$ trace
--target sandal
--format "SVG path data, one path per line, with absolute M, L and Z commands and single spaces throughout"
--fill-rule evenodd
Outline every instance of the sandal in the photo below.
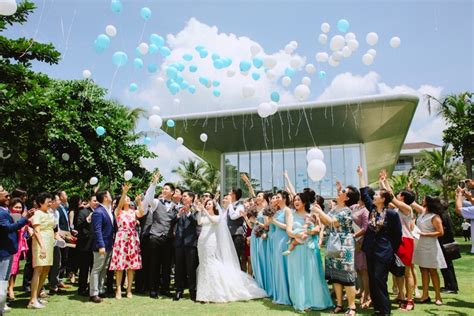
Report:
M 338 305 L 333 309 L 332 313 L 335 314 L 341 313 L 343 310 L 343 306 Z
M 415 309 L 415 304 L 413 299 L 409 300 L 407 300 L 406 303 L 405 308 L 402 310 L 407 311 L 411 311 Z
M 431 298 L 429 297 L 423 300 L 421 300 L 417 303 L 422 304 L 426 304 L 431 302 Z
M 351 316 L 356 315 L 357 313 L 356 309 L 354 308 L 348 308 L 345 313 L 344 315 Z
M 438 299 L 436 300 L 435 301 L 435 305 L 439 306 L 443 305 L 443 304 L 442 300 Z

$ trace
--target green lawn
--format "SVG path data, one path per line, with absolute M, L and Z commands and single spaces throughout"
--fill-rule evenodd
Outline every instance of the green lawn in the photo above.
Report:
M 225 304 L 205 304 L 195 303 L 185 298 L 178 302 L 174 302 L 168 298 L 151 299 L 146 296 L 135 295 L 132 299 L 123 298 L 122 300 L 106 299 L 100 304 L 89 303 L 87 298 L 75 295 L 75 287 L 66 294 L 52 297 L 44 310 L 26 310 L 28 299 L 27 294 L 19 292 L 21 287 L 16 287 L 17 298 L 12 304 L 13 310 L 9 315 L 112 315 L 172 315 L 176 314 L 187 315 L 256 315 L 277 314 L 282 315 L 295 313 L 292 307 L 284 307 L 272 304 L 270 300 L 265 299 L 247 302 L 241 302 Z M 466 243 L 457 238 L 462 248 L 462 258 L 454 262 L 460 289 L 459 294 L 443 294 L 444 305 L 440 307 L 433 304 L 425 305 L 416 305 L 415 310 L 409 313 L 397 311 L 396 306 L 393 305 L 395 315 L 474 315 L 474 295 L 473 291 L 474 275 L 473 263 L 474 255 L 469 255 L 470 243 Z M 319 315 L 329 315 L 330 311 L 325 312 L 313 312 L 308 314 Z M 360 310 L 359 314 L 371 314 L 372 310 Z M 418 271 L 419 282 L 421 285 L 421 277 Z M 434 299 L 434 292 L 429 294 Z M 20 278 L 16 284 L 21 284 Z

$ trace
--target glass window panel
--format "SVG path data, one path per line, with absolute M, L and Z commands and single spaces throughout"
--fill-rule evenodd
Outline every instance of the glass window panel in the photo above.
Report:
M 238 168 L 238 155 L 236 154 L 226 154 L 225 157 L 225 187 L 223 193 L 223 194 L 227 194 L 232 187 L 237 186 Z
M 260 152 L 251 152 L 250 157 L 250 179 L 252 184 L 255 191 L 261 190 L 261 167 L 260 156 Z
M 261 160 L 262 173 L 261 171 L 262 177 L 262 190 L 272 190 L 272 158 L 271 153 L 270 151 L 266 151 L 261 153 Z
M 239 181 L 239 187 L 242 189 L 243 193 L 242 197 L 248 197 L 249 195 L 248 189 L 241 179 L 240 176 L 241 173 L 245 173 L 248 177 L 249 176 L 250 170 L 250 165 L 249 152 L 240 152 L 239 155 L 239 173 L 238 177 Z
M 325 177 L 321 180 L 319 194 L 323 196 L 324 197 L 330 197 L 334 196 L 334 194 L 333 189 L 335 184 L 332 179 L 332 172 L 331 159 L 332 159 L 331 155 L 331 151 L 329 147 L 320 148 L 322 151 L 324 155 L 324 162 L 326 166 L 326 173 Z
M 273 177 L 273 190 L 276 191 L 284 188 L 283 174 L 284 170 L 283 159 L 283 151 L 279 150 L 274 150 L 273 153 L 273 161 L 272 165 Z
M 348 184 L 345 181 L 344 158 L 344 152 L 342 147 L 338 146 L 339 147 L 331 147 L 332 174 L 332 178 L 334 185 L 337 180 L 341 182 L 343 186 Z M 333 196 L 335 196 L 335 188 L 333 188 Z
M 304 189 L 303 188 L 308 186 L 307 168 L 306 159 L 306 149 L 296 149 L 295 152 L 296 175 L 296 179 L 293 184 L 295 187 L 296 192 L 300 192 Z
M 360 165 L 360 148 L 357 144 L 357 146 L 344 146 L 344 161 L 346 176 L 345 185 L 353 185 L 357 187 L 359 186 L 357 173 L 356 172 L 357 166 Z
M 296 181 L 295 159 L 294 149 L 285 149 L 283 153 L 284 155 L 284 168 L 288 173 L 288 175 L 292 184 L 295 185 Z M 284 190 L 284 187 L 285 183 L 284 182 L 282 187 Z

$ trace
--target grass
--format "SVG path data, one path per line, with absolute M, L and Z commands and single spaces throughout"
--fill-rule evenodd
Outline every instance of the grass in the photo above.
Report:
M 13 316 L 20 315 L 128 315 L 266 315 L 270 314 L 281 315 L 287 315 L 296 314 L 292 307 L 275 305 L 268 299 L 222 304 L 207 304 L 193 303 L 187 296 L 178 302 L 174 302 L 169 298 L 152 299 L 147 296 L 134 295 L 132 299 L 123 298 L 122 300 L 106 299 L 100 304 L 89 303 L 87 298 L 76 295 L 76 286 L 62 295 L 51 297 L 46 308 L 41 310 L 27 310 L 28 296 L 18 285 L 15 290 L 17 299 L 11 305 L 13 309 L 9 314 Z M 457 238 L 462 250 L 462 258 L 455 261 L 455 267 L 460 290 L 458 294 L 443 294 L 444 306 L 437 306 L 433 304 L 424 305 L 418 304 L 412 312 L 400 312 L 393 303 L 394 315 L 474 315 L 474 294 L 473 290 L 474 276 L 473 262 L 474 256 L 470 254 L 470 243 L 462 241 L 463 238 Z M 309 315 L 331 315 L 330 311 L 312 312 Z M 372 310 L 359 310 L 360 315 L 371 315 Z M 421 285 L 421 276 L 417 271 L 418 281 Z M 21 274 L 16 284 L 21 285 Z M 430 295 L 434 299 L 434 293 L 431 288 Z M 391 289 L 391 280 L 388 288 Z

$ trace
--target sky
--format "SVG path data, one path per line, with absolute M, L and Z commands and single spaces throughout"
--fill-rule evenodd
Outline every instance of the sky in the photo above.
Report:
M 429 94 L 439 98 L 445 95 L 474 89 L 474 6 L 472 1 L 404 1 L 304 1 L 292 0 L 280 1 L 258 0 L 232 1 L 228 0 L 198 1 L 121 0 L 122 11 L 118 14 L 111 11 L 111 0 L 33 0 L 38 7 L 25 25 L 11 27 L 2 34 L 10 38 L 27 37 L 46 43 L 52 42 L 62 55 L 62 61 L 57 65 L 34 63 L 34 69 L 59 79 L 82 79 L 84 70 L 90 70 L 93 81 L 109 90 L 109 96 L 132 108 L 140 107 L 151 111 L 153 106 L 160 106 L 162 116 L 244 107 L 257 107 L 260 103 L 269 101 L 271 92 L 276 91 L 281 95 L 280 104 L 297 103 L 294 90 L 305 75 L 311 79 L 309 101 L 395 93 L 412 93 L 420 96 L 420 102 L 405 142 L 424 141 L 441 144 L 444 121 L 435 115 L 429 115 L 423 95 Z M 147 168 L 159 167 L 166 179 L 177 180 L 171 172 L 180 159 L 193 157 L 192 153 L 178 144 L 170 137 L 161 132 L 153 134 L 150 149 L 158 154 L 159 158 L 142 161 Z M 347 20 L 359 43 L 358 49 L 336 67 L 316 61 L 315 56 L 318 52 L 332 53 L 329 43 L 334 35 L 345 35 L 335 27 L 340 19 Z M 165 67 L 178 62 L 187 66 L 182 76 L 197 88 L 194 94 L 183 90 L 173 97 L 166 87 Z M 144 69 L 135 69 L 132 61 L 137 58 L 136 47 L 143 42 L 150 44 L 150 36 L 153 32 L 165 38 L 165 45 L 171 49 L 171 55 L 165 58 L 157 54 L 148 54 L 141 57 L 145 65 Z M 270 73 L 254 67 L 247 76 L 241 74 L 238 66 L 241 60 L 252 60 L 252 48 L 259 47 L 256 57 L 276 62 Z M 104 33 L 107 25 L 113 25 L 118 32 L 104 52 L 95 53 L 94 42 L 98 35 Z M 214 52 L 232 60 L 232 66 L 219 71 L 213 67 L 211 56 Z M 128 56 L 128 63 L 122 67 L 116 67 L 111 61 L 115 51 L 124 51 Z M 287 67 L 297 70 L 288 89 L 284 87 L 281 80 Z M 374 64 L 368 66 L 362 64 L 362 57 L 370 49 L 376 49 Z M 327 44 L 323 45 L 318 41 L 324 21 L 330 25 Z M 219 83 L 218 87 L 206 88 L 197 81 L 201 75 Z M 372 47 L 365 41 L 368 32 L 378 33 L 378 43 Z M 209 52 L 209 56 L 203 59 L 194 48 L 202 44 Z M 401 38 L 401 46 L 393 49 L 388 42 L 395 36 Z M 140 131 L 150 131 L 145 116 L 136 128 Z M 147 21 L 139 14 L 144 6 L 151 10 L 151 16 Z M 293 40 L 298 46 L 288 54 L 284 47 Z M 305 64 L 314 64 L 317 73 L 310 74 L 305 71 Z M 159 70 L 152 74 L 146 69 L 149 64 L 156 64 Z M 255 91 L 251 97 L 243 97 L 243 88 Z M 183 61 L 183 54 L 193 54 L 193 61 Z M 134 93 L 129 91 L 130 83 L 135 83 L 138 88 Z M 197 73 L 191 73 L 188 69 L 191 64 L 197 66 Z M 257 72 L 261 77 L 257 80 L 252 79 L 252 72 Z M 326 78 L 319 79 L 319 71 L 326 71 Z M 212 90 L 220 91 L 220 97 L 213 96 Z M 229 69 L 237 74 L 229 78 Z

